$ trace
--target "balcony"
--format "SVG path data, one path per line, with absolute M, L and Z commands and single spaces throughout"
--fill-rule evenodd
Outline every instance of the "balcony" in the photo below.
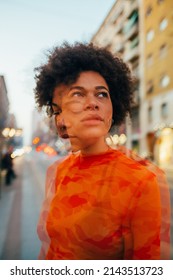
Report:
M 132 0 L 134 1 L 130 1 L 126 8 L 125 13 L 126 18 L 129 18 L 134 10 L 138 10 L 139 8 L 138 1 L 136 0 Z
M 133 94 L 134 94 L 133 97 L 134 95 L 133 99 L 135 104 L 132 106 L 134 107 L 138 106 L 140 102 L 139 91 L 135 90 Z
M 128 29 L 128 32 L 124 34 L 124 38 L 126 41 L 132 39 L 134 36 L 135 38 L 135 35 L 139 33 L 139 28 L 137 22 L 134 26 L 133 25 L 129 31 Z
M 134 76 L 138 81 L 140 77 L 139 68 L 134 68 L 136 69 L 132 69 L 132 72 Z
M 112 17 L 111 21 L 112 21 L 114 24 L 119 17 L 120 17 L 123 12 L 123 6 L 121 6 Z
M 139 48 L 137 45 L 135 48 L 126 50 L 124 57 L 124 61 L 127 62 L 132 62 L 137 58 L 139 57 Z
M 124 46 L 123 42 L 118 42 L 120 43 L 115 43 L 114 51 L 115 50 L 117 52 L 123 52 L 124 48 Z
M 132 110 L 131 114 L 132 126 L 132 133 L 134 134 L 138 134 L 139 132 L 139 107 L 137 106 L 135 107 L 133 107 Z
M 125 35 L 125 40 L 129 39 L 133 36 L 134 37 L 138 31 L 138 11 L 134 11 L 131 16 L 128 20 L 128 22 L 127 20 L 123 29 L 124 37 Z
M 115 29 L 114 30 L 115 34 L 121 33 L 124 26 L 124 21 L 121 22 L 115 25 Z

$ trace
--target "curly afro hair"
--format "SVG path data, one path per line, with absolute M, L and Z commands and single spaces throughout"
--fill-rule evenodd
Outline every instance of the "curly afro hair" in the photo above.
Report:
M 47 63 L 35 69 L 36 73 L 35 78 L 36 82 L 35 93 L 35 98 L 38 108 L 46 107 L 47 114 L 51 117 L 53 113 L 51 105 L 54 91 L 57 86 L 61 84 L 69 85 L 74 83 L 82 71 L 94 71 L 99 73 L 104 78 L 108 85 L 113 108 L 113 115 L 114 125 L 118 125 L 123 122 L 127 114 L 130 114 L 133 101 L 133 79 L 130 71 L 128 67 L 119 57 L 115 56 L 105 48 L 95 46 L 91 43 L 87 44 L 77 42 L 73 45 L 66 43 L 59 47 L 54 48 L 48 55 L 48 59 Z

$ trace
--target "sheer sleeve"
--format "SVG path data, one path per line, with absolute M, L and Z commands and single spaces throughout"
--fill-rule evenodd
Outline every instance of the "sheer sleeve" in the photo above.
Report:
M 142 250 L 144 255 L 146 259 L 153 259 L 170 260 L 170 234 L 171 212 L 170 192 L 169 187 L 164 171 L 162 170 L 152 162 L 148 160 L 144 159 L 140 157 L 130 150 L 129 150 L 124 147 L 118 149 L 129 157 L 136 161 L 147 168 L 154 176 L 151 178 L 146 179 L 142 182 L 143 186 L 143 193 L 140 194 L 140 199 L 138 199 L 138 203 L 135 205 L 136 209 L 133 209 L 134 213 L 132 224 L 132 228 L 136 239 L 134 239 L 134 258 L 138 259 L 142 259 Z
M 161 257 L 161 242 L 160 238 L 161 226 L 161 209 L 160 194 L 158 185 L 155 177 L 151 176 L 144 181 L 140 183 L 144 185 L 140 188 L 140 192 L 136 193 L 136 201 L 132 206 L 131 213 L 132 211 L 131 227 L 133 239 L 133 259 L 138 260 L 159 260 Z
M 39 238 L 41 242 L 41 247 L 38 259 L 43 260 L 44 260 L 48 250 L 50 244 L 50 240 L 49 236 L 47 232 L 46 225 L 47 218 L 49 211 L 50 204 L 55 194 L 55 182 L 57 174 L 57 168 L 64 158 L 58 160 L 47 169 L 45 187 L 45 198 L 42 205 L 40 214 L 39 221 L 37 227 L 37 231 Z

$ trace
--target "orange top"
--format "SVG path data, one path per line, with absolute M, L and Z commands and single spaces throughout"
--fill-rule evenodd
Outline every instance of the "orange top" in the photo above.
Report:
M 162 211 L 160 195 L 160 191 L 157 183 L 156 176 L 145 167 L 117 150 L 110 150 L 103 154 L 88 156 L 83 156 L 79 153 L 73 154 L 68 157 L 58 165 L 56 173 L 56 178 L 51 198 L 49 201 L 47 209 L 42 216 L 45 223 L 44 229 L 40 222 L 38 229 L 39 236 L 43 243 L 47 244 L 46 250 L 42 245 L 42 258 L 50 259 L 85 260 L 97 260 L 101 259 L 112 260 L 130 259 L 141 260 L 145 259 L 150 260 L 156 260 L 161 259 L 161 219 Z

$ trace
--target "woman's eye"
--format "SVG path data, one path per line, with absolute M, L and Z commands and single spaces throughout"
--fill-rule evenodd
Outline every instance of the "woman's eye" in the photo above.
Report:
M 54 116 L 59 115 L 61 114 L 61 110 L 53 112 L 53 115 L 56 115 Z
M 108 97 L 108 93 L 106 92 L 99 92 L 98 95 L 100 97 L 106 97 L 107 98 Z
M 72 96 L 82 96 L 82 93 L 80 92 L 74 92 L 73 91 Z

